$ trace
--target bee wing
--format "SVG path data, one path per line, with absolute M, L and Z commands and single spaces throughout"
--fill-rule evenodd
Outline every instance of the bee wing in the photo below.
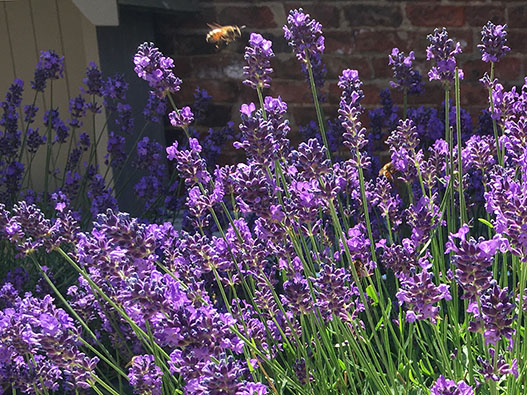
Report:
M 221 29 L 222 27 L 222 26 L 216 23 L 207 23 L 207 26 L 212 30 L 217 29 Z

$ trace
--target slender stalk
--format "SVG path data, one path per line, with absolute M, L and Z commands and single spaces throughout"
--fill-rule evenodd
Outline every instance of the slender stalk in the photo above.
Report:
M 326 148 L 326 154 L 328 159 L 331 160 L 331 153 L 325 130 L 325 123 L 322 112 L 315 83 L 314 78 L 312 67 L 307 52 L 305 53 L 306 61 L 306 65 L 308 72 L 311 89 L 314 103 L 317 117 L 318 124 L 320 132 L 324 145 Z
M 29 123 L 28 121 L 25 125 L 23 135 L 23 139 L 21 144 L 20 149 L 18 160 L 20 162 L 22 158 L 24 150 L 27 140 L 27 134 L 29 127 Z M 34 108 L 37 99 L 38 93 L 38 91 L 35 91 L 34 98 L 33 96 L 32 108 Z
M 498 163 L 502 166 L 504 166 L 504 157 L 503 152 L 500 148 L 499 142 L 499 138 L 496 120 L 492 116 L 492 122 L 493 132 L 495 139 L 497 154 L 498 159 Z M 491 114 L 493 114 L 495 109 L 494 105 L 493 94 L 493 89 L 492 84 L 489 87 L 489 99 Z M 491 83 L 494 79 L 494 69 L 495 65 L 494 62 L 489 62 L 491 63 L 490 76 Z
M 133 155 L 132 155 L 136 148 L 139 142 L 143 136 L 149 124 L 149 121 L 146 121 L 139 133 L 138 134 L 134 143 L 127 156 L 126 157 L 125 161 L 122 165 L 120 170 L 117 175 L 116 177 L 114 172 L 112 175 L 112 178 L 110 182 L 109 181 L 110 186 L 113 182 L 117 182 L 120 178 L 122 174 Z M 109 166 L 106 171 L 104 177 L 105 181 L 110 168 L 110 167 L 111 166 Z
M 406 86 L 403 90 L 403 120 L 406 120 L 407 118 L 407 108 L 408 94 Z
M 265 109 L 263 95 L 260 86 L 257 86 L 257 92 L 261 109 L 262 111 L 262 115 L 264 120 L 267 120 L 266 110 Z
M 46 152 L 45 174 L 44 177 L 44 207 L 47 207 L 48 195 L 49 172 L 50 172 L 49 166 L 51 157 L 51 150 L 52 146 L 51 135 L 51 121 L 52 120 L 48 119 L 47 131 Z M 53 108 L 53 80 L 50 80 L 50 112 Z
M 462 166 L 461 127 L 461 120 L 460 113 L 461 109 L 460 96 L 460 87 L 459 70 L 456 66 L 455 73 L 455 91 L 456 113 L 457 154 L 458 170 L 458 192 L 459 198 L 460 220 L 460 225 L 467 223 L 468 221 L 463 188 L 463 170 Z

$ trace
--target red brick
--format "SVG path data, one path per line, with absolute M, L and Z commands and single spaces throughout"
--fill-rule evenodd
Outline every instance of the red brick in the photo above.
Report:
M 455 29 L 451 28 L 453 29 L 448 29 L 449 36 L 456 41 L 460 42 L 462 50 L 464 55 L 474 52 L 475 48 L 474 43 L 474 36 L 471 30 L 465 29 Z M 479 54 L 479 49 L 478 52 Z
M 405 40 L 395 31 L 387 31 L 375 30 L 373 31 L 361 31 L 355 38 L 355 53 L 360 54 L 364 52 L 385 53 L 388 55 L 394 47 L 405 49 Z
M 443 26 L 463 26 L 465 22 L 465 18 L 464 7 L 460 6 L 428 5 L 430 4 L 408 4 L 406 8 L 406 14 L 408 18 L 413 25 L 420 26 L 438 27 Z
M 482 77 L 485 72 L 489 72 L 489 64 L 482 61 L 480 59 L 468 61 L 463 63 L 462 68 L 464 72 L 464 78 L 466 82 L 477 82 Z
M 300 61 L 292 54 L 285 57 L 283 56 L 280 58 L 272 58 L 272 66 L 274 71 L 272 75 L 273 78 L 299 79 L 303 78 L 302 67 Z
M 160 24 L 172 26 L 178 30 L 183 29 L 208 29 L 207 24 L 216 23 L 218 22 L 217 8 L 210 6 L 200 8 L 199 12 L 185 13 L 179 13 L 172 15 L 159 14 Z
M 175 67 L 174 69 L 177 76 L 183 79 L 190 78 L 193 76 L 194 69 L 192 63 L 192 57 L 188 56 L 177 56 L 175 63 Z
M 200 124 L 207 127 L 206 130 L 211 127 L 223 126 L 233 119 L 232 118 L 231 113 L 237 112 L 239 108 L 233 108 L 233 104 L 220 105 L 213 103 L 208 107 L 208 109 L 203 120 L 200 120 Z
M 322 58 L 325 64 L 327 69 L 327 80 L 337 80 L 341 74 L 344 69 L 355 69 L 359 71 L 359 76 L 364 79 L 368 79 L 372 78 L 372 73 L 370 65 L 366 58 L 360 57 L 336 56 L 332 56 L 327 54 Z
M 318 4 L 304 4 L 295 2 L 287 3 L 287 10 L 302 8 L 304 12 L 310 14 L 311 17 L 315 19 L 323 25 L 323 29 L 328 28 L 338 28 L 340 25 L 340 7 L 334 6 L 335 5 L 316 3 Z
M 288 107 L 288 113 L 289 119 L 297 125 L 307 125 L 311 120 L 316 122 L 317 118 L 315 110 L 313 106 L 303 106 L 293 105 Z M 298 134 L 294 133 L 291 137 L 297 142 L 301 140 L 301 138 Z
M 481 84 L 474 84 L 462 83 L 460 87 L 461 90 L 460 93 L 461 102 L 462 106 L 478 106 L 483 109 L 487 104 L 488 97 L 488 93 Z
M 513 29 L 509 29 L 507 37 L 508 42 L 508 46 L 511 48 L 511 52 L 518 52 L 525 53 L 525 44 L 527 41 L 527 31 L 523 30 Z
M 379 105 L 379 94 L 381 90 L 386 88 L 387 84 L 382 83 L 380 84 L 366 84 L 362 87 L 365 96 L 361 103 L 365 106 L 369 106 L 371 105 L 375 106 Z
M 522 59 L 514 57 L 507 55 L 495 64 L 495 76 L 503 81 L 509 82 L 520 81 L 523 83 L 524 71 L 525 70 L 522 66 Z
M 223 25 L 229 24 L 238 25 L 246 25 L 248 29 L 256 29 L 277 27 L 274 14 L 270 7 L 266 6 L 229 6 L 222 9 L 219 13 L 218 18 Z
M 470 26 L 481 27 L 486 24 L 489 20 L 496 24 L 505 24 L 505 8 L 502 6 L 485 6 L 479 5 L 477 6 L 470 6 L 466 7 L 465 12 L 467 22 Z
M 411 107 L 417 107 L 421 105 L 430 105 L 435 107 L 439 106 L 444 99 L 444 90 L 441 84 L 436 82 L 432 83 L 428 82 L 428 78 L 425 74 L 423 77 L 426 83 L 424 89 L 425 89 L 424 94 L 420 95 L 414 95 L 408 96 L 408 105 Z
M 275 97 L 280 96 L 285 102 L 290 103 L 312 103 L 312 95 L 308 85 L 306 81 L 280 80 L 275 80 L 272 84 L 269 91 L 271 96 Z
M 329 83 L 328 88 L 329 91 L 328 96 L 328 100 L 327 100 L 329 104 L 338 104 L 340 100 L 341 90 L 342 89 L 338 88 L 337 84 L 334 80 L 332 83 Z
M 527 5 L 522 5 L 520 6 L 508 7 L 508 15 L 509 19 L 508 26 L 512 28 L 518 27 L 519 28 L 525 28 L 527 19 Z
M 403 18 L 402 12 L 400 6 L 388 6 L 366 5 L 353 5 L 344 7 L 344 14 L 346 19 L 351 27 L 355 28 L 359 26 L 369 26 L 398 27 L 401 25 Z
M 178 54 L 176 56 L 189 55 L 194 55 L 213 54 L 217 52 L 214 46 L 206 42 L 205 38 L 205 34 L 173 34 L 171 42 L 171 47 L 168 53 Z
M 377 58 L 372 59 L 372 62 L 374 78 L 379 79 L 379 78 L 383 79 L 387 79 L 392 77 L 393 73 L 391 69 L 391 66 L 388 65 L 388 56 L 384 57 L 385 56 Z
M 237 81 L 233 81 L 212 79 L 207 79 L 201 78 L 199 79 L 187 80 L 183 82 L 182 89 L 176 96 L 180 102 L 188 104 L 193 102 L 193 96 L 196 85 L 207 90 L 209 95 L 212 96 L 212 101 L 215 103 L 232 103 L 237 100 L 241 83 Z
M 242 75 L 242 71 L 245 64 L 244 60 L 240 55 L 235 53 L 222 52 L 213 55 L 203 56 L 198 56 L 194 57 L 192 63 L 194 70 L 194 78 L 213 79 L 240 79 Z
M 355 49 L 354 40 L 355 36 L 358 32 L 357 31 L 345 32 L 339 32 L 334 31 L 325 33 L 325 43 L 326 53 L 333 53 L 339 55 L 348 55 L 352 53 Z

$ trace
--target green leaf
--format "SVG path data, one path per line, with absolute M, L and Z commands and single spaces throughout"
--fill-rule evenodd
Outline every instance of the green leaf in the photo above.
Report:
M 426 368 L 422 360 L 419 361 L 419 365 L 420 367 L 422 372 L 423 372 L 429 376 L 433 375 L 432 374 L 431 371 Z
M 409 369 L 408 374 L 408 376 L 411 382 L 417 385 L 418 384 L 419 384 L 415 379 L 413 376 L 412 369 Z
M 344 362 L 339 358 L 338 361 L 340 368 L 344 371 L 346 371 L 346 366 Z
M 255 371 L 254 368 L 250 362 L 249 358 L 248 360 L 247 358 L 246 362 L 249 369 L 251 373 Z
M 374 289 L 373 285 L 370 284 L 366 289 L 366 292 L 369 297 L 374 301 L 373 305 L 377 305 L 379 303 L 378 298 L 378 296 Z
M 378 330 L 381 326 L 383 322 L 383 318 L 384 319 L 382 316 L 376 325 L 375 330 L 378 331 Z
M 485 219 L 481 218 L 478 218 L 479 221 L 487 226 L 492 229 L 495 227 L 490 223 L 490 222 Z

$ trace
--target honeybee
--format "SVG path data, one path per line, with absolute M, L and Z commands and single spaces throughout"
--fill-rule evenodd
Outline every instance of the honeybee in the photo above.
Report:
M 379 172 L 379 176 L 382 176 L 386 177 L 389 182 L 393 182 L 393 176 L 394 168 L 392 162 L 388 162 L 381 168 Z
M 216 24 L 206 24 L 211 29 L 208 33 L 205 40 L 209 43 L 215 44 L 216 48 L 219 48 L 222 44 L 227 45 L 241 36 L 241 29 L 245 29 L 246 25 L 240 27 L 232 25 L 223 26 Z
M 360 279 L 364 277 L 369 277 L 370 275 L 367 270 L 364 263 L 360 260 L 353 260 L 352 262 L 354 266 L 357 273 L 358 278 Z

